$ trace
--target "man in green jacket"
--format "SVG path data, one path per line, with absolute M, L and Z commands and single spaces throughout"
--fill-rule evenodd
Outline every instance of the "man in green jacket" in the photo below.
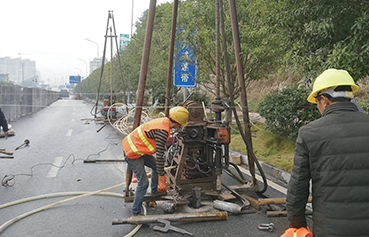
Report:
M 310 180 L 312 184 L 313 212 L 313 237 L 369 236 L 369 116 L 358 111 L 357 107 L 350 101 L 359 88 L 346 70 L 327 69 L 314 82 L 312 93 L 307 98 L 310 103 L 316 103 L 322 117 L 313 122 L 300 128 L 296 143 L 293 168 L 287 194 L 287 213 L 290 223 L 290 227 L 297 228 L 306 227 L 305 210 L 309 194 Z

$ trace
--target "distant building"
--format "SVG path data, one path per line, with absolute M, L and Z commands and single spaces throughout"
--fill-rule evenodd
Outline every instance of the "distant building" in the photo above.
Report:
M 21 84 L 25 81 L 32 79 L 38 76 L 37 73 L 38 75 L 36 68 L 36 62 L 28 59 L 15 58 L 13 59 L 9 57 L 3 57 L 5 58 L 0 58 L 0 75 L 4 74 L 8 76 L 7 77 L 8 82 L 12 82 L 15 84 Z
M 92 74 L 93 72 L 94 71 L 102 66 L 101 63 L 101 58 L 94 58 L 93 61 L 90 61 L 90 73 L 88 74 Z
M 9 75 L 7 74 L 0 74 L 0 81 L 7 82 L 9 82 Z
M 38 85 L 38 76 L 34 76 L 29 78 L 28 78 L 20 83 L 21 86 L 28 87 L 38 87 L 39 83 Z

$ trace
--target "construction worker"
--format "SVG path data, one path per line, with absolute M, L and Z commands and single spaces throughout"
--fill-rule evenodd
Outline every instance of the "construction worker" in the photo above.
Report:
M 8 127 L 7 120 L 6 122 L 5 116 L 2 110 L 1 109 L 0 107 L 0 128 L 1 126 L 5 137 L 6 138 L 7 138 L 9 134 L 8 129 L 9 131 Z
M 309 185 L 311 180 L 312 186 L 313 230 L 313 237 L 369 236 L 369 200 L 369 116 L 358 111 L 357 107 L 350 101 L 359 88 L 346 70 L 328 69 L 315 79 L 312 91 L 307 100 L 311 103 L 317 104 L 318 109 L 322 115 L 322 117 L 300 128 L 296 143 L 293 168 L 288 188 L 286 205 L 288 218 L 291 228 L 299 229 L 307 226 L 305 215 L 306 204 L 309 196 Z
M 188 109 L 178 106 L 171 109 L 170 108 L 169 117 L 158 118 L 141 125 L 123 139 L 122 143 L 124 156 L 127 163 L 137 178 L 138 183 L 135 194 L 132 210 L 134 216 L 140 215 L 143 200 L 149 185 L 148 178 L 146 174 L 145 167 L 146 166 L 152 169 L 151 184 L 151 196 L 156 196 L 165 195 L 167 190 L 166 177 L 164 169 L 165 161 L 164 157 L 165 145 L 170 136 L 170 130 L 179 128 L 182 126 L 186 126 L 189 115 Z M 156 152 L 156 160 L 152 155 Z

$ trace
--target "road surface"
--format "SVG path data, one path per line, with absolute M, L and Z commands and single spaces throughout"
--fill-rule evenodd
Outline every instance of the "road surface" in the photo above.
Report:
M 34 114 L 26 116 L 11 123 L 16 135 L 5 139 L 0 137 L 0 147 L 14 153 L 14 159 L 0 159 L 0 176 L 4 184 L 0 188 L 0 205 L 8 204 L 15 201 L 42 195 L 49 197 L 20 203 L 0 209 L 1 237 L 29 237 L 38 236 L 57 237 L 72 236 L 77 237 L 126 236 L 137 226 L 133 225 L 112 225 L 112 220 L 118 218 L 127 218 L 131 216 L 131 203 L 126 203 L 120 196 L 89 196 L 59 204 L 28 216 L 17 221 L 11 221 L 15 218 L 43 207 L 77 196 L 75 192 L 80 192 L 79 195 L 97 191 L 117 185 L 121 186 L 108 191 L 122 196 L 124 188 L 126 164 L 123 160 L 119 162 L 86 163 L 85 160 L 98 159 L 122 159 L 121 141 L 125 136 L 109 125 L 97 132 L 102 125 L 94 120 L 90 112 L 93 105 L 80 100 L 73 100 L 66 98 L 56 102 Z M 183 223 L 177 222 L 172 224 L 197 236 L 238 236 L 267 237 L 280 236 L 288 226 L 287 217 L 267 217 L 265 206 L 260 211 L 250 208 L 255 214 L 229 215 L 227 220 Z M 170 230 L 166 233 L 153 230 L 154 224 L 142 226 L 135 236 L 185 236 Z M 285 187 L 270 186 L 263 197 L 285 197 Z M 258 224 L 274 223 L 275 227 L 273 232 L 258 230 Z M 148 215 L 165 214 L 161 209 L 147 207 Z M 30 145 L 14 150 L 26 140 L 30 140 Z M 61 193 L 62 196 L 50 197 L 54 193 Z M 255 198 L 261 197 L 253 193 L 249 194 Z

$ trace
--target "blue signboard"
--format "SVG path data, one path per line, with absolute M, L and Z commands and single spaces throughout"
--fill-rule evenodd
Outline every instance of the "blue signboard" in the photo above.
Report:
M 69 83 L 71 83 L 72 85 L 72 83 L 76 84 L 77 82 L 77 84 L 81 82 L 81 76 L 70 76 L 69 79 Z
M 188 45 L 186 45 L 182 43 L 176 43 L 175 47 L 179 49 L 177 54 L 175 58 L 174 66 L 173 79 L 173 87 L 197 87 L 196 80 L 195 82 L 196 74 L 196 62 L 197 64 L 195 53 L 194 55 L 194 50 Z
M 120 51 L 124 49 L 124 47 L 126 47 L 128 45 L 129 41 L 129 35 L 127 34 L 120 34 Z

